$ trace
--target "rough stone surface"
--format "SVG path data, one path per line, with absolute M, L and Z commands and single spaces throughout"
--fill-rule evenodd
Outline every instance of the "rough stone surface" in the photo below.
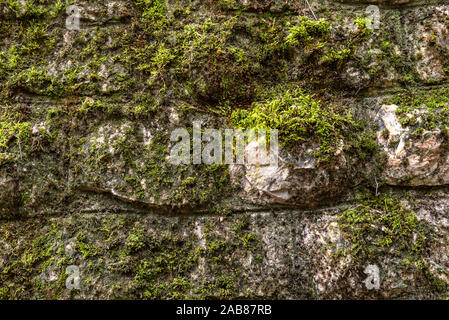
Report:
M 445 0 L 425 1 L 367 1 L 171 0 L 73 1 L 80 13 L 80 28 L 66 26 L 74 21 L 63 2 L 0 0 L 0 299 L 216 299 L 254 298 L 261 299 L 447 299 L 449 295 L 449 197 L 449 158 L 449 2 Z M 191 134 L 193 121 L 200 121 L 203 129 L 270 128 L 279 129 L 279 165 L 174 164 L 170 163 L 171 133 L 181 127 Z M 80 269 L 80 288 L 67 289 L 69 265 Z M 369 4 L 379 5 L 379 28 L 369 30 Z M 255 145 L 246 145 L 246 155 L 255 153 Z
M 440 130 L 430 131 L 424 131 L 421 137 L 417 139 L 411 136 L 409 129 L 403 129 L 395 113 L 397 105 L 383 105 L 378 114 L 379 130 L 377 133 L 378 142 L 388 156 L 386 167 L 384 173 L 386 183 L 392 185 L 415 186 L 431 186 L 444 185 L 449 183 L 449 168 L 447 167 L 449 158 L 447 151 L 444 147 L 444 139 Z M 383 134 L 384 130 L 388 131 L 387 135 Z

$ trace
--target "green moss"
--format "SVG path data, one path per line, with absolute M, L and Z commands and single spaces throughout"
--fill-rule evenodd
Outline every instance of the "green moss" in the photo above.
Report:
M 288 147 L 292 148 L 303 142 L 314 142 L 320 145 L 320 155 L 322 159 L 329 157 L 336 151 L 339 146 L 340 139 L 352 128 L 357 127 L 351 115 L 345 110 L 336 106 L 329 106 L 314 98 L 313 96 L 306 94 L 300 88 L 293 91 L 287 91 L 275 96 L 271 99 L 253 104 L 251 110 L 238 110 L 232 114 L 232 121 L 235 126 L 245 129 L 278 129 L 280 142 Z
M 321 64 L 336 64 L 337 66 L 341 66 L 350 56 L 351 55 L 351 51 L 349 48 L 345 48 L 340 50 L 336 50 L 332 48 L 333 49 L 330 49 L 328 53 L 324 55 L 323 56 L 320 61 Z
M 169 204 L 180 207 L 187 203 L 192 206 L 201 206 L 207 203 L 213 203 L 220 200 L 230 187 L 229 183 L 229 174 L 227 166 L 223 165 L 216 165 L 212 166 L 202 165 L 197 166 L 189 165 L 172 165 L 165 160 L 168 155 L 168 137 L 164 135 L 160 134 L 153 139 L 149 147 L 149 159 L 142 168 L 136 168 L 136 173 L 139 178 L 136 183 L 140 185 L 141 179 L 145 179 L 147 188 L 146 192 L 150 193 L 156 200 L 160 199 L 165 191 L 170 190 L 168 201 Z
M 418 131 L 423 129 L 431 131 L 435 130 L 438 128 L 443 130 L 449 126 L 449 89 L 445 88 L 437 89 L 415 91 L 410 91 L 399 94 L 389 99 L 386 103 L 395 104 L 399 106 L 396 113 L 402 126 L 412 128 L 412 132 L 416 132 L 416 134 L 420 135 Z
M 131 233 L 129 234 L 128 239 L 125 245 L 128 251 L 131 252 L 135 252 L 141 249 L 145 246 L 143 231 L 139 226 L 138 226 L 133 229 Z
M 356 25 L 359 31 L 366 36 L 368 36 L 371 32 L 371 31 L 368 27 L 368 22 L 366 18 L 356 18 L 354 22 Z
M 20 123 L 21 122 L 16 123 L 12 123 L 7 121 L 0 121 L 0 150 L 8 150 L 8 142 L 15 138 L 18 139 L 18 144 L 22 143 L 23 147 L 27 144 L 30 138 L 31 130 L 30 123 L 26 122 Z
M 163 298 L 173 299 L 186 298 L 192 286 L 184 277 L 193 269 L 197 262 L 199 255 L 199 251 L 194 249 L 191 242 L 182 242 L 173 237 L 166 235 L 161 239 L 153 239 L 153 250 L 151 256 L 148 256 L 140 261 L 137 266 L 134 282 L 139 292 L 142 292 L 143 297 L 147 299 L 159 299 Z
M 356 20 L 358 30 L 351 32 L 331 21 L 333 10 L 326 8 L 314 13 L 329 16 L 328 20 L 310 20 L 284 7 L 278 12 L 271 12 L 261 3 L 262 13 L 240 11 L 236 1 L 170 1 L 170 11 L 163 0 L 136 0 L 120 8 L 123 20 L 116 21 L 101 7 L 94 27 L 88 26 L 80 32 L 67 32 L 64 28 L 66 2 L 43 0 L 20 1 L 0 0 L 0 10 L 4 18 L 0 26 L 0 99 L 2 109 L 0 123 L 0 163 L 15 195 L 0 204 L 1 214 L 8 212 L 7 219 L 23 210 L 30 216 L 62 213 L 81 221 L 77 224 L 64 223 L 60 231 L 48 233 L 40 227 L 49 223 L 42 220 L 21 220 L 13 227 L 2 223 L 6 241 L 14 242 L 6 235 L 13 231 L 13 239 L 24 239 L 8 250 L 1 277 L 0 298 L 75 297 L 81 293 L 74 291 L 65 296 L 65 266 L 75 262 L 81 264 L 87 274 L 82 282 L 90 289 L 82 292 L 90 297 L 100 291 L 106 297 L 173 298 L 236 297 L 244 289 L 243 266 L 235 258 L 252 253 L 256 266 L 264 260 L 257 230 L 251 230 L 246 216 L 236 217 L 223 205 L 231 193 L 228 167 L 224 166 L 171 166 L 168 162 L 169 112 L 188 104 L 180 118 L 188 122 L 200 112 L 206 113 L 212 127 L 222 127 L 224 122 L 212 118 L 210 114 L 231 115 L 234 125 L 244 127 L 275 128 L 280 130 L 282 143 L 294 148 L 309 143 L 320 145 L 320 159 L 329 159 L 340 146 L 340 139 L 345 141 L 344 151 L 354 150 L 367 163 L 376 149 L 375 138 L 370 132 L 360 132 L 366 125 L 354 119 L 346 108 L 327 102 L 336 96 L 333 88 L 352 89 L 340 80 L 347 62 L 368 66 L 371 62 L 354 59 L 354 52 L 369 33 L 364 19 Z M 130 218 L 129 211 L 149 211 L 138 204 L 150 203 L 151 210 L 160 213 L 158 208 L 183 207 L 187 213 L 197 207 L 235 222 L 233 230 L 223 235 L 216 215 L 209 219 L 218 222 L 206 226 L 204 248 L 197 246 L 198 239 L 184 236 L 175 226 L 154 222 L 161 233 L 149 237 L 144 226 L 132 222 L 146 220 L 147 215 Z M 416 227 L 407 215 L 396 212 L 384 222 L 369 202 L 360 209 L 365 220 L 358 221 L 348 212 L 344 220 L 347 234 L 367 229 L 367 220 L 386 225 L 390 236 L 376 239 L 374 248 L 394 248 L 395 242 L 387 239 L 408 239 L 407 226 Z M 372 68 L 372 79 L 378 79 L 390 64 L 405 79 L 415 79 L 404 56 L 394 53 L 398 39 L 382 35 L 378 41 L 384 53 L 385 66 Z M 99 207 L 90 204 L 100 204 L 114 213 L 126 208 L 116 225 L 98 226 L 99 215 L 90 220 L 75 218 L 81 207 L 94 211 Z M 283 89 L 278 94 L 264 95 L 275 83 L 308 89 L 287 91 Z M 119 129 L 110 142 L 95 138 L 100 129 Z M 444 121 L 445 112 L 436 111 L 427 128 L 437 127 Z M 59 278 L 53 283 L 34 279 L 49 269 Z M 202 266 L 211 278 L 194 280 L 189 276 Z M 76 237 L 73 257 L 65 255 L 66 241 Z M 89 193 L 81 189 L 89 182 L 100 191 Z M 151 137 L 151 143 L 142 143 L 142 126 Z M 398 19 L 391 34 L 403 36 Z M 131 200 L 131 204 L 113 197 L 115 192 Z M 415 121 L 402 118 L 403 125 L 418 125 Z M 440 50 L 437 39 L 433 39 L 433 49 Z M 404 223 L 394 222 L 400 218 L 406 219 Z M 398 227 L 402 236 L 394 234 Z M 66 218 L 58 215 L 56 222 Z M 369 47 L 360 51 L 370 53 Z M 177 223 L 183 225 L 181 215 Z
M 96 256 L 100 254 L 100 249 L 89 243 L 85 234 L 81 232 L 77 234 L 76 241 L 76 249 L 81 253 L 83 258 L 85 259 Z
M 40 95 L 55 96 L 60 96 L 64 93 L 65 89 L 62 83 L 56 78 L 49 75 L 46 70 L 38 70 L 34 66 L 21 72 L 11 77 L 7 84 L 9 87 L 16 88 L 21 88 L 27 90 L 28 92 L 35 93 Z
M 17 18 L 26 20 L 29 19 L 39 19 L 57 16 L 68 4 L 61 0 L 52 1 L 48 0 L 32 0 L 24 2 L 19 1 L 15 0 L 0 0 L 0 6 L 5 6 L 7 10 L 5 14 L 10 14 L 15 16 Z
M 143 11 L 141 21 L 146 24 L 148 29 L 152 31 L 152 28 L 157 28 L 163 26 L 166 22 L 166 13 L 167 9 L 165 0 L 135 0 L 136 4 Z
M 307 43 L 312 41 L 316 36 L 323 37 L 327 35 L 330 29 L 330 24 L 325 19 L 315 20 L 310 20 L 306 17 L 300 17 L 299 24 L 292 26 L 289 30 L 289 35 L 285 38 L 285 43 L 290 46 L 295 46 L 301 43 Z
M 349 247 L 345 250 L 357 261 L 362 264 L 367 261 L 374 261 L 384 254 L 392 254 L 405 257 L 410 261 L 417 262 L 422 256 L 428 243 L 427 233 L 428 231 L 426 225 L 418 220 L 412 211 L 403 207 L 402 203 L 397 199 L 383 195 L 378 198 L 369 198 L 361 200 L 359 204 L 346 210 L 338 219 L 339 225 L 349 243 Z
M 56 263 L 55 255 L 60 244 L 60 231 L 57 224 L 48 224 L 46 230 L 41 233 L 35 225 L 29 229 L 25 228 L 28 232 L 24 238 L 25 245 L 21 245 L 11 250 L 9 254 L 8 260 L 0 275 L 0 283 L 2 283 L 1 296 L 2 299 L 23 299 L 31 288 L 40 294 L 46 290 L 52 291 L 51 296 L 55 297 L 63 288 L 63 282 L 59 282 L 49 284 L 42 281 L 38 274 L 46 273 L 48 268 Z M 55 270 L 62 272 L 66 265 L 58 265 Z M 10 229 L 13 233 L 17 231 L 13 225 L 9 225 Z M 17 284 L 17 279 L 21 280 Z M 7 237 L 12 236 L 9 233 Z
M 75 116 L 81 117 L 92 113 L 113 114 L 119 114 L 121 111 L 121 107 L 119 104 L 115 103 L 106 102 L 102 100 L 97 100 L 90 98 L 85 98 L 80 107 L 76 111 Z

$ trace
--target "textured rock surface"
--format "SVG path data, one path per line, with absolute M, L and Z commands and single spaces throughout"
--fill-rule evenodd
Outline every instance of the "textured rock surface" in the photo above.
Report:
M 188 298 L 423 299 L 448 297 L 449 243 L 448 153 L 449 141 L 449 1 L 353 1 L 175 0 L 72 1 L 79 8 L 80 28 L 67 27 L 71 13 L 61 1 L 0 1 L 0 299 L 109 298 L 170 299 Z M 279 129 L 279 166 L 171 164 L 169 156 L 173 143 L 169 136 L 177 127 L 192 132 L 192 122 L 200 121 L 203 129 L 256 128 Z M 79 266 L 81 282 L 80 289 L 66 289 L 67 266 Z M 368 4 L 379 5 L 379 28 L 370 30 Z M 245 153 L 255 152 L 250 145 Z
M 266 164 L 264 165 L 245 165 L 243 169 L 241 165 L 232 165 L 230 169 L 231 175 L 235 184 L 239 184 L 243 186 L 242 197 L 256 203 L 263 204 L 275 203 L 280 204 L 289 204 L 305 206 L 313 206 L 323 200 L 327 200 L 340 196 L 342 189 L 356 184 L 350 173 L 345 157 L 337 150 L 338 155 L 335 163 L 330 168 L 319 164 L 317 159 L 313 154 L 316 149 L 309 148 L 300 153 L 293 154 L 287 153 L 280 154 L 277 165 Z M 250 144 L 247 149 L 248 153 L 255 151 Z
M 449 160 L 446 147 L 446 139 L 440 130 L 429 131 L 425 130 L 419 138 L 411 136 L 409 129 L 404 129 L 398 119 L 395 112 L 399 106 L 393 105 L 383 105 L 379 112 L 377 120 L 379 121 L 378 141 L 388 155 L 387 166 L 384 172 L 386 183 L 393 185 L 428 186 L 444 185 L 449 183 L 448 160 Z M 420 119 L 420 111 L 416 112 L 419 123 Z M 384 130 L 388 130 L 388 134 L 384 134 Z

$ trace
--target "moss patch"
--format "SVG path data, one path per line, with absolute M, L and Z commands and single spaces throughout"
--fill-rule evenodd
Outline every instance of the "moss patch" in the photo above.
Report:
M 389 99 L 387 103 L 399 105 L 399 108 L 395 111 L 403 127 L 410 127 L 414 131 L 422 130 L 423 129 L 431 131 L 435 130 L 438 128 L 445 132 L 449 126 L 449 88 L 440 88 L 442 89 L 437 89 L 413 91 L 409 91 L 395 96 Z

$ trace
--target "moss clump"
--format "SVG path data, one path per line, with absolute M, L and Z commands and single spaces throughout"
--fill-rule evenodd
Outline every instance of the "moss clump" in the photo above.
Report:
M 234 125 L 240 128 L 247 129 L 251 128 L 268 130 L 275 129 L 279 130 L 279 135 L 280 143 L 290 148 L 294 148 L 298 143 L 307 142 L 314 142 L 320 144 L 320 155 L 322 159 L 329 157 L 339 148 L 340 139 L 346 135 L 346 131 L 349 131 L 357 126 L 349 112 L 337 106 L 329 106 L 316 99 L 311 95 L 305 94 L 300 88 L 293 91 L 288 90 L 267 100 L 254 103 L 250 110 L 237 110 L 232 115 L 232 121 Z
M 354 22 L 357 27 L 357 28 L 359 31 L 360 32 L 366 36 L 367 36 L 371 33 L 371 29 L 368 28 L 368 20 L 365 18 L 356 18 L 354 21 Z
M 286 37 L 285 42 L 287 45 L 294 46 L 298 45 L 302 43 L 308 43 L 312 41 L 316 37 L 323 37 L 327 35 L 330 29 L 330 23 L 323 19 L 317 21 L 313 20 L 310 20 L 306 17 L 300 17 L 300 21 L 298 25 L 292 26 L 289 30 L 290 34 Z
M 31 128 L 29 122 L 15 122 L 17 123 L 6 121 L 0 121 L 0 150 L 8 150 L 8 143 L 11 139 L 16 138 L 20 141 L 25 144 L 28 140 L 31 132 Z
M 359 205 L 348 209 L 340 216 L 338 220 L 340 228 L 350 243 L 350 247 L 346 251 L 357 261 L 362 262 L 375 259 L 382 254 L 392 254 L 402 256 L 410 261 L 418 261 L 424 252 L 428 240 L 426 236 L 426 225 L 418 220 L 413 212 L 405 207 L 396 199 L 384 195 L 378 198 L 370 198 L 360 201 Z
M 137 6 L 143 11 L 142 14 L 141 21 L 145 24 L 150 32 L 152 27 L 153 30 L 161 27 L 166 23 L 166 13 L 167 9 L 165 0 L 136 0 Z

